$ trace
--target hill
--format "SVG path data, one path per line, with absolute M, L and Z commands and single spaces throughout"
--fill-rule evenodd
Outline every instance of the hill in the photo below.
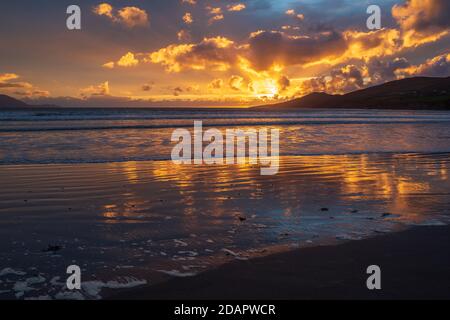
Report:
M 394 81 L 341 95 L 332 95 L 324 93 L 313 93 L 303 97 L 286 102 L 258 107 L 255 109 L 266 110 L 282 109 L 305 108 L 340 108 L 385 109 L 433 109 L 450 110 L 450 77 L 443 78 L 421 77 L 416 77 Z
M 53 105 L 34 105 L 28 104 L 20 100 L 11 97 L 7 95 L 0 94 L 0 109 L 18 109 L 39 108 L 59 108 L 59 106 Z
M 29 105 L 24 102 L 21 101 L 6 95 L 0 94 L 0 108 L 18 108 L 29 107 Z

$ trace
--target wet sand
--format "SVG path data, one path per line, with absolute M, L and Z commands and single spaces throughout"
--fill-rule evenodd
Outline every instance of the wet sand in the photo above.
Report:
M 191 278 L 176 279 L 154 286 L 142 287 L 111 296 L 108 299 L 179 299 L 183 300 L 204 299 L 284 299 L 288 300 L 303 299 L 450 299 L 450 226 L 417 227 L 410 230 L 381 236 L 359 241 L 353 241 L 335 246 L 326 246 L 300 249 L 293 251 L 245 261 L 236 261 Z M 382 290 L 371 291 L 366 288 L 366 268 L 374 263 L 380 266 L 382 274 L 381 278 Z
M 220 166 L 178 166 L 169 161 L 129 162 L 72 164 L 0 165 L 0 253 L 0 299 L 101 299 L 123 290 L 143 285 L 157 285 L 175 278 L 179 280 L 210 270 L 234 261 L 251 260 L 260 257 L 295 249 L 338 244 L 350 240 L 366 239 L 380 234 L 400 231 L 416 225 L 441 225 L 450 223 L 449 188 L 450 156 L 444 154 L 372 154 L 281 157 L 280 174 L 273 176 L 261 176 L 259 167 L 250 165 Z M 68 292 L 65 285 L 67 265 L 79 265 L 82 272 L 82 291 Z M 290 297 L 283 290 L 273 296 Z M 257 280 L 272 279 L 262 274 Z M 276 282 L 278 269 L 274 266 L 273 271 Z M 222 281 L 234 279 L 225 277 Z

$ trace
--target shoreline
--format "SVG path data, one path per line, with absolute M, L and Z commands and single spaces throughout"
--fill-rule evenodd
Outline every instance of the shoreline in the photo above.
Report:
M 278 176 L 262 177 L 257 166 L 176 166 L 169 162 L 137 162 L 91 165 L 48 165 L 0 166 L 0 177 L 8 183 L 0 197 L 2 218 L 0 248 L 3 253 L 0 262 L 4 267 L 18 271 L 0 284 L 4 298 L 20 297 L 26 299 L 45 297 L 57 299 L 68 294 L 62 284 L 54 282 L 55 276 L 65 280 L 67 266 L 74 264 L 82 267 L 85 290 L 81 293 L 86 300 L 107 298 L 145 280 L 150 285 L 161 284 L 174 276 L 187 277 L 216 268 L 235 259 L 250 259 L 233 271 L 221 278 L 204 298 L 222 298 L 220 280 L 226 286 L 236 280 L 255 289 L 242 288 L 242 298 L 257 298 L 268 281 L 272 289 L 265 298 L 291 298 L 282 290 L 284 285 L 292 291 L 292 298 L 310 298 L 308 292 L 298 296 L 296 287 L 305 285 L 297 278 L 303 274 L 280 265 L 267 270 L 265 265 L 250 272 L 239 268 L 253 265 L 255 261 L 269 261 L 273 258 L 251 259 L 277 253 L 259 249 L 282 245 L 308 247 L 371 237 L 407 225 L 437 225 L 449 221 L 448 186 L 449 158 L 444 156 L 430 155 L 404 155 L 396 156 L 283 157 L 283 169 Z M 327 253 L 317 256 L 314 268 L 321 272 L 324 265 L 329 266 Z M 38 274 L 42 278 L 27 291 L 14 284 L 33 282 Z M 447 253 L 447 247 L 441 250 L 431 242 L 428 248 Z M 187 285 L 188 298 L 197 284 Z M 284 265 L 296 265 L 295 260 L 286 259 Z M 48 246 L 61 248 L 56 252 L 48 252 Z M 318 279 L 316 285 L 327 284 L 326 280 Z M 236 298 L 232 287 L 227 297 Z M 158 293 L 147 298 L 163 299 Z M 180 286 L 176 278 L 175 291 Z M 365 251 L 372 255 L 373 250 L 369 248 Z M 135 297 L 146 298 L 147 293 Z
M 291 251 L 245 261 L 233 261 L 216 269 L 207 271 L 190 278 L 175 278 L 163 283 L 123 291 L 118 294 L 104 297 L 113 300 L 218 300 L 222 299 L 237 300 L 266 299 L 270 300 L 347 299 L 450 299 L 450 286 L 446 279 L 450 279 L 450 226 L 421 226 L 398 232 L 390 233 L 358 241 L 352 241 L 332 246 L 322 246 L 296 249 Z M 371 291 L 366 288 L 366 268 L 372 264 L 380 265 L 382 290 Z

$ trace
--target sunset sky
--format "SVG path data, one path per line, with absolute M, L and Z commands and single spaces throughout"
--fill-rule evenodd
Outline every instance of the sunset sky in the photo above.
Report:
M 65 106 L 139 106 L 193 105 L 212 106 L 252 105 L 294 98 L 316 91 L 342 93 L 400 78 L 418 75 L 450 76 L 450 0 L 361 0 L 242 0 L 238 1 L 206 0 L 86 1 L 20 0 L 2 3 L 0 17 L 0 92 L 34 103 L 50 103 Z M 82 31 L 69 31 L 66 27 L 66 7 L 76 3 L 82 8 Z M 366 28 L 367 8 L 370 4 L 378 4 L 382 9 L 382 30 L 371 31 Z

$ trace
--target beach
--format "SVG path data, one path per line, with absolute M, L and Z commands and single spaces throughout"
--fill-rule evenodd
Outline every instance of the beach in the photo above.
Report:
M 450 228 L 446 226 L 418 227 L 410 230 L 347 243 L 335 246 L 326 246 L 302 249 L 244 262 L 234 262 L 192 278 L 177 279 L 158 285 L 130 290 L 107 298 L 115 300 L 143 299 L 166 300 L 313 300 L 412 300 L 448 300 L 450 296 L 448 280 L 450 276 L 450 257 L 447 253 L 450 249 Z M 381 269 L 381 290 L 368 290 L 366 286 L 367 275 L 366 268 L 376 262 Z
M 397 252 L 402 252 L 409 230 L 435 257 L 442 256 L 437 268 L 448 268 L 448 250 L 434 243 L 437 239 L 416 237 L 416 232 L 439 230 L 450 222 L 449 190 L 450 148 L 448 141 L 450 116 L 446 113 L 399 111 L 352 111 L 333 118 L 328 110 L 264 114 L 247 111 L 218 111 L 84 110 L 3 112 L 0 148 L 0 299 L 103 299 L 116 297 L 169 298 L 175 289 L 181 293 L 192 285 L 190 281 L 199 281 L 198 297 L 211 291 L 211 298 L 232 297 L 233 291 L 226 289 L 227 273 L 242 284 L 242 298 L 266 297 L 272 299 L 308 297 L 309 290 L 301 291 L 299 287 L 329 286 L 330 281 L 359 281 L 346 276 L 347 271 L 366 279 L 365 264 L 394 264 L 406 269 L 410 264 Z M 277 175 L 263 176 L 259 165 L 249 163 L 228 165 L 177 165 L 170 160 L 170 133 L 178 127 L 191 128 L 195 119 L 205 119 L 205 128 L 280 128 L 280 166 Z M 81 290 L 71 291 L 66 288 L 67 266 L 79 265 L 82 276 Z M 412 245 L 409 250 L 411 259 L 426 261 L 419 245 Z M 317 269 L 318 278 L 311 278 L 308 286 L 303 284 L 308 268 Z M 386 246 L 393 260 L 378 254 L 378 244 Z M 302 264 L 304 252 L 312 255 L 309 267 Z M 425 272 L 424 282 L 432 270 L 424 267 L 414 274 Z M 266 280 L 272 295 L 263 289 L 256 291 Z M 360 290 L 352 286 L 347 296 L 355 296 Z M 161 288 L 161 297 L 152 296 L 154 288 Z M 310 292 L 309 298 L 327 298 Z M 339 266 L 356 259 L 359 264 Z M 356 256 L 346 255 L 349 245 Z M 445 292 L 436 288 L 436 295 Z
M 450 299 L 450 0 L 333 1 L 329 0 L 253 0 L 83 1 L 79 5 L 58 1 L 3 1 L 0 23 L 0 301 L 56 300 L 60 301 L 147 300 L 142 304 L 153 317 L 160 311 L 173 317 L 233 315 L 265 315 L 258 301 L 286 300 L 300 316 L 303 308 L 295 300 Z M 220 300 L 220 306 L 236 300 L 255 301 L 255 306 L 208 308 L 200 300 Z M 286 317 L 286 310 L 267 302 L 268 316 Z
M 189 278 L 237 260 L 246 263 L 256 258 L 303 248 L 334 245 L 365 239 L 422 225 L 445 225 L 449 219 L 447 174 L 450 164 L 448 154 L 410 155 L 298 156 L 281 158 L 279 175 L 262 177 L 257 166 L 250 165 L 185 167 L 166 161 L 134 162 L 99 164 L 12 165 L 0 167 L 1 180 L 10 182 L 2 187 L 0 199 L 2 219 L 0 238 L 2 274 L 1 293 L 3 298 L 101 299 L 120 290 L 162 283 L 173 278 Z M 80 266 L 83 274 L 83 291 L 73 293 L 65 289 L 66 267 L 74 264 Z M 370 249 L 362 255 L 369 258 L 374 252 Z M 446 251 L 435 250 L 446 257 Z M 334 268 L 325 263 L 323 269 Z M 323 253 L 323 259 L 328 259 L 328 253 Z

